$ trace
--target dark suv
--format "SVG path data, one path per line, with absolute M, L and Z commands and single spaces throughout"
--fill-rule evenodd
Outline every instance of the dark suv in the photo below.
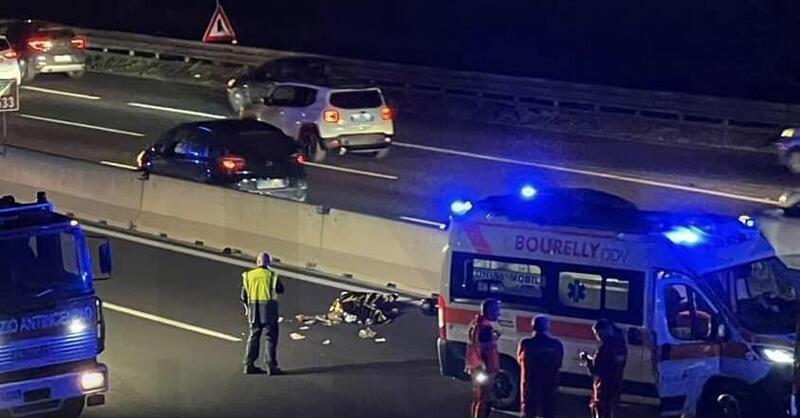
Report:
M 60 26 L 44 22 L 31 20 L 23 20 L 0 23 L 0 36 L 5 36 L 18 55 L 19 64 L 23 82 L 30 82 L 40 73 L 65 73 L 74 78 L 81 78 L 85 72 L 85 58 L 86 38 L 77 35 L 70 29 Z
M 225 185 L 244 191 L 301 201 L 306 199 L 307 187 L 303 155 L 299 152 L 297 143 L 273 126 L 252 120 L 215 120 L 181 124 L 163 134 L 157 142 L 140 153 L 137 158 L 138 167 L 146 173 L 153 173 L 207 183 Z

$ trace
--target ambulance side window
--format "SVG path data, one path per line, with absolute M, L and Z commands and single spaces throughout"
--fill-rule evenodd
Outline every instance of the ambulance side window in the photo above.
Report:
M 607 318 L 619 323 L 634 325 L 640 325 L 642 321 L 643 290 L 641 286 L 643 281 L 636 272 L 596 268 L 588 269 L 584 267 L 565 265 L 555 265 L 558 282 L 557 293 L 557 302 L 554 306 L 554 313 L 581 318 L 596 320 L 602 318 Z
M 665 314 L 671 335 L 678 340 L 690 341 L 697 340 L 710 340 L 713 335 L 713 312 L 708 304 L 702 296 L 690 287 L 682 284 L 674 284 L 666 287 L 664 296 L 665 300 Z

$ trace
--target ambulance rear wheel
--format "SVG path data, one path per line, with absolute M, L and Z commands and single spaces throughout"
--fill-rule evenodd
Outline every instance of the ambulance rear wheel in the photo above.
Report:
M 520 408 L 520 371 L 517 362 L 507 357 L 501 357 L 500 362 L 500 370 L 496 376 L 495 387 L 495 408 L 510 411 L 518 411 Z

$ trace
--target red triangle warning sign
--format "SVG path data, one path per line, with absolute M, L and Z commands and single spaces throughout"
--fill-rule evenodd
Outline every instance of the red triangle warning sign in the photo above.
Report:
M 221 4 L 218 4 L 204 35 L 202 41 L 207 43 L 224 42 L 236 43 L 236 36 L 232 26 Z

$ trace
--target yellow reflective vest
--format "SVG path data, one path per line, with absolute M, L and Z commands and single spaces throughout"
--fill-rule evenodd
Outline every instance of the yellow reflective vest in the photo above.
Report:
M 258 267 L 242 273 L 242 286 L 241 299 L 248 309 L 248 320 L 252 323 L 259 323 L 264 324 L 273 320 L 277 320 L 277 294 L 282 292 L 282 288 L 278 280 L 278 275 L 273 271 L 267 268 Z

